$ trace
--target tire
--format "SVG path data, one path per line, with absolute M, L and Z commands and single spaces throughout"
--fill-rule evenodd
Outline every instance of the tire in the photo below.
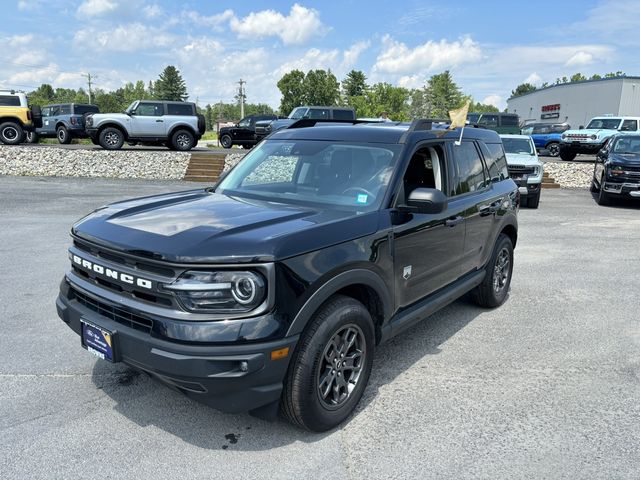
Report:
M 39 135 L 34 131 L 29 131 L 31 132 L 26 132 L 25 138 L 25 142 L 31 144 L 35 144 L 39 143 Z
M 539 189 L 538 191 L 535 195 L 531 196 L 527 196 L 527 200 L 526 200 L 528 208 L 537 209 L 539 205 L 540 198 L 541 192 Z
M 595 193 L 598 192 L 598 188 L 596 186 L 595 182 L 595 178 L 592 178 L 592 180 L 590 186 L 590 191 L 591 193 Z
M 494 308 L 502 305 L 505 301 L 508 295 L 512 275 L 513 265 L 513 245 L 510 238 L 504 234 L 500 234 L 497 240 L 491 257 L 485 269 L 486 273 L 485 277 L 482 283 L 473 290 L 473 297 L 477 304 L 486 308 Z
M 605 184 L 604 174 L 603 174 L 600 180 L 600 187 L 598 191 L 597 202 L 600 206 L 605 206 L 610 204 L 610 196 L 604 189 L 604 182 Z
M 375 343 L 374 325 L 370 314 L 363 304 L 352 298 L 340 295 L 336 295 L 327 301 L 317 312 L 301 338 L 292 358 L 285 382 L 282 396 L 281 409 L 283 416 L 296 426 L 309 430 L 319 432 L 328 430 L 340 424 L 351 414 L 361 397 L 368 381 L 372 366 Z M 345 342 L 350 344 L 343 352 Z M 351 363 L 357 367 L 351 368 L 347 363 Z M 340 366 L 340 358 L 345 358 Z
M 243 144 L 242 147 L 244 149 L 249 149 L 253 148 L 253 145 L 249 144 Z
M 71 142 L 72 138 L 67 129 L 67 128 L 62 125 L 56 129 L 56 136 L 60 144 L 70 144 Z
M 220 144 L 221 144 L 223 148 L 228 149 L 232 147 L 233 145 L 233 143 L 231 137 L 228 135 L 223 135 L 220 139 Z
M 17 145 L 23 143 L 26 137 L 25 132 L 21 125 L 17 123 L 9 121 L 4 123 L 0 124 L 0 142 L 9 145 Z
M 98 147 L 100 145 L 99 140 L 100 139 L 95 139 L 91 137 L 89 137 L 91 142 L 92 142 L 93 145 L 97 145 Z
M 32 106 L 31 109 L 31 114 L 34 128 L 40 128 L 43 126 L 41 108 L 38 106 Z
M 195 138 L 192 132 L 188 130 L 184 129 L 180 129 L 173 133 L 170 142 L 174 149 L 178 151 L 188 151 L 192 149 L 195 145 Z
M 560 158 L 564 161 L 572 161 L 576 158 L 577 154 L 577 153 L 574 152 L 564 151 L 560 148 L 559 154 Z
M 547 152 L 550 157 L 558 157 L 560 154 L 560 146 L 558 142 L 550 142 L 546 147 Z
M 121 149 L 125 141 L 125 137 L 122 131 L 114 127 L 107 127 L 100 132 L 99 137 L 99 143 L 102 148 L 109 150 L 116 150 Z

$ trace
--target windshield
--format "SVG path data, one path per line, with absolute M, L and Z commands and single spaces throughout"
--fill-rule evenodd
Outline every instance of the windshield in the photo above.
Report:
M 618 118 L 594 118 L 589 123 L 586 128 L 589 129 L 599 129 L 616 130 L 620 125 L 621 120 Z
M 612 152 L 620 154 L 640 154 L 640 137 L 635 136 L 631 137 L 622 137 L 617 139 L 613 145 Z
M 217 188 L 217 192 L 235 196 L 243 196 L 284 203 L 307 204 L 323 208 L 333 208 L 367 212 L 379 208 L 390 179 L 400 146 L 382 144 L 378 145 L 306 140 L 292 141 L 271 140 L 264 142 L 250 152 L 228 175 Z
M 523 127 L 521 131 L 522 134 L 525 135 L 532 135 L 534 130 L 534 127 L 532 126 L 528 126 L 530 127 Z
M 302 107 L 298 107 L 292 111 L 289 117 L 291 119 L 300 119 L 304 117 L 308 109 Z
M 506 153 L 517 154 L 523 154 L 534 155 L 535 153 L 530 140 L 525 138 L 502 138 L 503 145 Z
M 125 113 L 131 113 L 135 108 L 139 102 L 137 100 L 133 102 L 126 108 Z

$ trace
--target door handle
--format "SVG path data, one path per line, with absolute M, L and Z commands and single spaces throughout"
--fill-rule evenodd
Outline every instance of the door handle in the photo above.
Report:
M 445 221 L 445 225 L 452 228 L 461 223 L 464 219 L 465 218 L 461 216 L 457 216 L 455 217 L 451 217 L 446 220 Z
M 501 204 L 501 200 L 498 200 L 488 205 L 484 205 L 479 207 L 479 211 L 481 216 L 487 216 L 496 213 L 498 209 Z
M 163 120 L 156 120 L 156 123 L 163 123 Z

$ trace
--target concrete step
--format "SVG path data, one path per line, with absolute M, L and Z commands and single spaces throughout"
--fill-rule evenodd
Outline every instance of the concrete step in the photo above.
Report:
M 217 177 L 221 174 L 222 170 L 221 169 L 217 170 L 209 169 L 188 169 L 185 175 L 186 176 L 206 176 Z
M 194 175 L 192 176 L 185 176 L 184 179 L 186 181 L 203 182 L 207 182 L 212 183 L 216 181 L 218 177 L 215 177 L 207 175 L 201 176 L 203 175 Z
M 543 183 L 542 186 L 543 189 L 557 189 L 561 188 L 560 184 L 554 183 Z
M 550 177 L 543 177 L 542 182 L 543 183 L 556 183 L 554 178 Z

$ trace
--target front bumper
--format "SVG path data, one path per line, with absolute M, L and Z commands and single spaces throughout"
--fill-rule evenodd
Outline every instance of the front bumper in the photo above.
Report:
M 537 183 L 529 183 L 529 180 L 525 178 L 525 179 L 514 180 L 518 188 L 519 192 L 522 197 L 537 195 L 540 191 L 541 187 L 541 181 L 538 177 Z
M 613 194 L 623 196 L 629 196 L 635 198 L 640 198 L 640 182 L 636 183 L 622 182 L 613 182 L 609 180 L 605 180 L 603 188 L 605 192 L 609 194 Z
M 604 144 L 602 143 L 564 142 L 560 142 L 560 147 L 561 151 L 572 153 L 583 154 L 594 154 L 601 150 Z
M 114 361 L 120 361 L 148 373 L 165 384 L 183 393 L 189 397 L 225 412 L 236 413 L 257 410 L 263 407 L 275 404 L 279 401 L 289 361 L 299 337 L 293 336 L 267 342 L 226 344 L 204 344 L 196 338 L 191 341 L 174 342 L 154 336 L 153 332 L 142 331 L 132 325 L 125 325 L 100 313 L 100 309 L 90 308 L 76 297 L 74 292 L 79 291 L 77 285 L 72 286 L 64 278 L 56 304 L 58 315 L 76 334 L 81 335 L 81 319 L 113 333 Z M 289 355 L 281 359 L 271 361 L 271 351 L 289 347 Z M 108 304 L 104 299 L 95 297 L 103 307 Z M 93 297 L 89 291 L 81 291 L 82 295 Z

